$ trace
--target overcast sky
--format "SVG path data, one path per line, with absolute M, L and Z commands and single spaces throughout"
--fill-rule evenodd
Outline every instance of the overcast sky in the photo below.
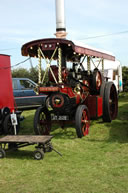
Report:
M 128 0 L 65 0 L 65 4 L 66 26 L 68 34 L 67 39 L 79 40 L 89 45 L 94 47 L 103 49 L 112 52 L 121 63 L 128 66 Z M 7 54 L 11 55 L 11 64 L 13 65 L 27 58 L 21 56 L 21 46 L 25 43 L 29 41 L 44 38 L 56 37 L 54 35 L 56 29 L 55 10 L 55 0 L 0 0 L 0 54 Z M 20 67 L 28 67 L 30 66 L 29 62 L 20 65 Z M 110 34 L 114 34 L 108 36 L 94 38 L 92 37 L 103 35 L 107 35 Z M 127 32 L 123 33 L 116 34 L 118 32 Z

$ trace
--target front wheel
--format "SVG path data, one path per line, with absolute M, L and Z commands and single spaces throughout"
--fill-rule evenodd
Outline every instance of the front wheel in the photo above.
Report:
M 34 118 L 34 130 L 36 135 L 49 135 L 51 128 L 51 117 L 50 113 L 46 107 L 40 107 L 36 110 Z
M 39 149 L 38 149 L 34 151 L 34 157 L 36 160 L 40 160 L 44 158 L 44 154 L 43 150 Z
M 89 113 L 88 109 L 86 105 L 82 105 L 78 106 L 78 107 L 76 111 L 75 118 L 76 132 L 78 137 L 81 138 L 84 136 L 88 135 L 89 131 L 90 123 Z

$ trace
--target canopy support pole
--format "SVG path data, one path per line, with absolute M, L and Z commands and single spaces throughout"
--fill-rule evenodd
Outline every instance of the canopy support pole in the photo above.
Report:
M 102 73 L 104 76 L 104 59 L 102 57 Z
M 41 83 L 41 54 L 39 48 L 38 50 L 38 85 L 42 84 Z
M 61 48 L 58 48 L 58 77 L 60 85 L 62 82 L 62 75 L 61 68 L 62 64 L 61 66 L 62 58 L 62 52 Z
M 87 56 L 87 67 L 88 75 L 90 75 L 91 66 L 90 61 L 90 56 Z

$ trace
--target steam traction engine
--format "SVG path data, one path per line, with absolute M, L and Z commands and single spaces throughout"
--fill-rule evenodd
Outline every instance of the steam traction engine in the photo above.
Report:
M 46 101 L 42 106 L 38 108 L 35 114 L 34 121 L 34 128 L 36 134 L 49 134 L 51 129 L 51 125 L 56 121 L 58 121 L 62 127 L 69 122 L 73 122 L 75 126 L 77 135 L 80 138 L 88 134 L 90 125 L 90 119 L 98 118 L 102 116 L 104 122 L 110 122 L 117 117 L 118 105 L 117 92 L 115 86 L 112 82 L 105 82 L 103 74 L 104 70 L 104 59 L 113 60 L 114 62 L 115 57 L 109 53 L 85 46 L 85 47 L 76 44 L 71 41 L 64 39 L 55 38 L 53 39 L 45 39 L 37 40 L 24 44 L 22 48 L 22 56 L 38 57 L 38 67 L 39 71 L 38 78 L 39 79 L 37 91 L 39 93 L 43 93 L 47 95 Z M 41 69 L 42 59 L 46 64 L 46 69 L 42 79 L 41 77 Z M 95 65 L 95 60 L 99 58 L 99 62 L 98 66 Z M 100 64 L 102 65 L 102 70 L 101 72 L 97 69 Z M 46 78 L 49 78 L 47 82 L 44 87 L 44 82 Z M 95 67 L 91 72 L 91 67 L 92 63 Z M 87 64 L 85 68 L 85 63 Z

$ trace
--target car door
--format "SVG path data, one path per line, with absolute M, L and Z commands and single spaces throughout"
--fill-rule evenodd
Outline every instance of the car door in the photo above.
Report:
M 36 93 L 34 91 L 34 87 L 35 89 L 37 85 L 35 83 L 28 79 L 19 79 L 20 89 L 21 90 L 20 95 L 21 97 L 30 96 L 36 96 Z
M 14 94 L 17 107 L 21 109 L 21 108 L 24 109 L 30 109 L 35 108 L 43 104 L 44 100 L 45 100 L 45 96 L 43 95 L 36 95 L 35 91 L 34 93 L 34 88 L 38 85 L 29 79 L 18 79 L 17 84 L 17 88 L 19 89 L 15 90 L 15 94 Z M 15 87 L 16 89 L 16 84 Z
M 35 83 L 32 81 L 28 79 L 23 79 L 13 78 L 13 91 L 14 97 L 20 97 L 31 96 L 35 96 L 36 94 L 34 91 L 35 86 L 36 88 L 36 83 Z

